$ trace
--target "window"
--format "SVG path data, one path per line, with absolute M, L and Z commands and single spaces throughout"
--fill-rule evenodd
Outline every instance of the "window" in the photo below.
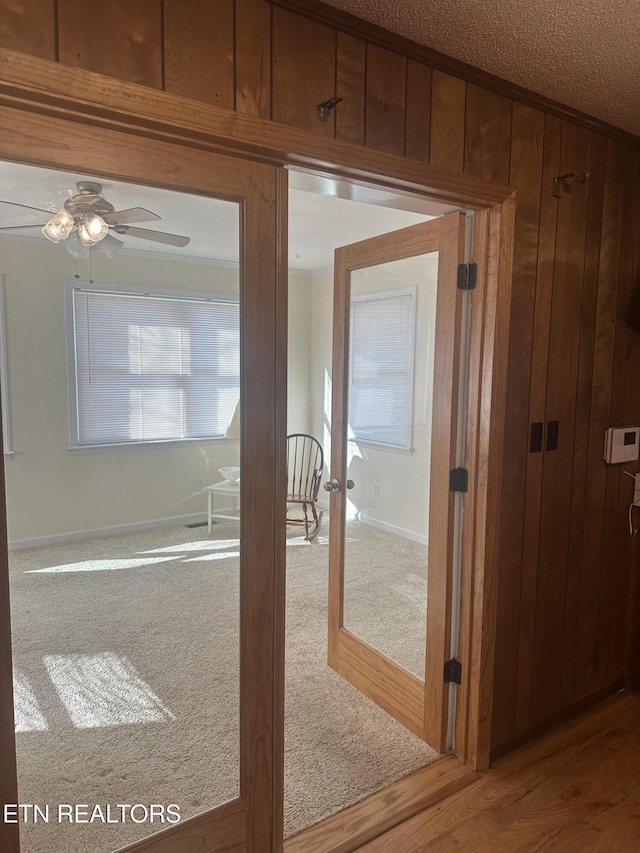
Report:
M 358 440 L 372 442 L 398 449 L 409 450 L 412 444 L 412 412 L 414 373 L 415 288 L 387 292 L 353 296 L 351 300 L 351 327 L 349 413 L 349 424 L 352 437 Z
M 132 287 L 113 289 L 108 284 L 94 290 L 68 281 L 67 291 L 73 340 L 71 367 L 73 446 L 82 446 L 211 439 L 224 436 L 239 397 L 239 304 L 230 297 L 152 292 Z

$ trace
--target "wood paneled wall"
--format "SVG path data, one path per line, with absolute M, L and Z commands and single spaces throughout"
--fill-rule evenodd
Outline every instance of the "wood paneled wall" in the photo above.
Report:
M 291 125 L 509 184 L 518 190 L 510 345 L 493 724 L 494 751 L 499 752 L 531 731 L 620 682 L 624 674 L 625 628 L 631 548 L 626 516 L 634 484 L 616 467 L 607 468 L 601 458 L 605 426 L 640 423 L 640 192 L 638 141 L 522 93 L 488 84 L 485 78 L 375 28 L 312 3 L 281 0 L 139 0 L 135 4 L 106 0 L 98 7 L 76 0 L 0 0 L 0 45 Z M 529 423 L 559 420 L 559 449 L 529 453 Z M 553 197 L 553 177 L 566 172 L 591 173 L 587 184 L 570 183 L 560 199 Z M 343 99 L 326 124 L 317 120 L 316 105 L 336 94 Z

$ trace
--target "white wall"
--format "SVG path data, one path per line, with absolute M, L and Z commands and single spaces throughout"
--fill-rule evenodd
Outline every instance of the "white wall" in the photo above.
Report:
M 311 342 L 312 319 L 311 314 L 311 275 L 306 272 L 289 272 L 288 316 L 289 327 L 288 332 L 288 433 L 298 432 L 309 433 L 311 424 L 311 403 L 312 395 L 310 386 Z
M 238 443 L 229 440 L 180 446 L 156 446 L 69 452 L 69 422 L 64 280 L 73 278 L 75 263 L 63 247 L 4 243 L 0 241 L 0 273 L 4 274 L 6 332 L 9 384 L 9 411 L 14 454 L 5 461 L 9 533 L 11 543 L 204 513 L 207 497 L 196 491 L 196 478 L 209 483 L 219 480 L 218 467 L 238 464 Z M 120 255 L 110 260 L 100 255 L 94 261 L 94 281 L 152 285 L 198 291 L 237 292 L 238 276 L 236 268 Z M 309 405 L 308 401 L 310 280 L 308 274 L 291 274 L 290 313 L 293 319 L 289 350 L 291 364 L 289 390 L 291 413 L 290 428 L 308 431 Z M 84 261 L 80 272 L 85 278 L 88 267 Z
M 429 490 L 429 469 L 431 438 L 432 393 L 437 265 L 436 257 L 426 257 L 380 265 L 354 275 L 352 285 L 354 293 L 385 291 L 417 285 L 415 379 L 414 383 L 412 452 L 408 454 L 363 443 L 349 442 L 350 463 L 348 475 L 356 484 L 349 494 L 352 515 L 360 514 L 365 518 L 424 537 L 428 536 Z M 323 437 L 326 459 L 329 459 L 330 383 L 331 371 L 333 276 L 331 271 L 312 275 L 312 356 L 311 363 L 313 396 L 311 406 L 313 433 Z M 374 495 L 374 483 L 379 484 L 379 495 Z

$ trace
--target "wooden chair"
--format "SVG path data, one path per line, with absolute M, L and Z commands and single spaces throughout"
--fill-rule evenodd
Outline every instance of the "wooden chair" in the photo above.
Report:
M 322 517 L 322 512 L 318 513 L 316 505 L 323 469 L 323 451 L 319 441 L 310 435 L 298 433 L 287 436 L 287 524 L 303 526 L 305 540 L 310 541 L 317 535 Z M 301 517 L 292 516 L 291 513 L 301 509 Z M 310 525 L 314 525 L 311 536 L 309 532 Z

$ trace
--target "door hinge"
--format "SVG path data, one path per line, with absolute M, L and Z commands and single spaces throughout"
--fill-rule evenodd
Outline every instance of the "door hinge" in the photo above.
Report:
M 459 290 L 468 291 L 475 289 L 477 285 L 477 274 L 478 268 L 476 263 L 463 263 L 458 266 L 457 286 Z
M 458 466 L 450 471 L 450 482 L 449 487 L 451 492 L 461 492 L 466 493 L 468 490 L 468 470 Z
M 461 685 L 462 671 L 462 666 L 460 662 L 454 658 L 453 658 L 444 663 L 444 683 L 453 683 Z

